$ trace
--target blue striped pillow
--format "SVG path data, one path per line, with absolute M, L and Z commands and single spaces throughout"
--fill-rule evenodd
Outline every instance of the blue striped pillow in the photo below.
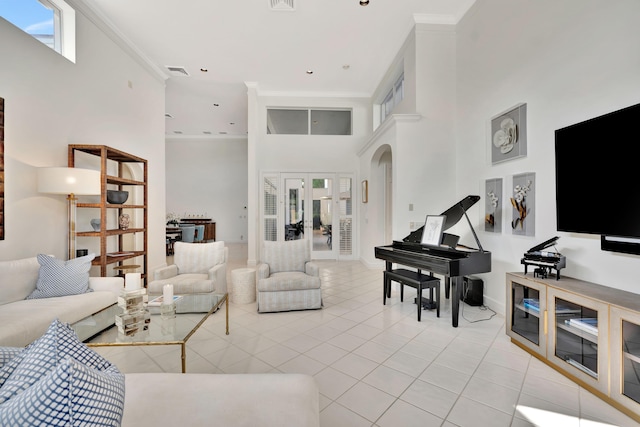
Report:
M 35 299 L 55 297 L 80 294 L 93 291 L 89 287 L 89 271 L 91 266 L 91 262 L 94 258 L 96 254 L 91 254 L 67 261 L 59 260 L 53 257 L 42 254 L 38 254 L 37 258 L 40 268 L 36 289 L 25 299 Z

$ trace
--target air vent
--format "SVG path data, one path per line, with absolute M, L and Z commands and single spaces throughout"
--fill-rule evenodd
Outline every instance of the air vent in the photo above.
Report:
M 174 134 L 181 134 L 184 132 L 177 130 L 176 130 L 172 132 L 174 132 Z
M 294 4 L 294 0 L 268 0 L 270 4 L 271 9 L 274 10 L 280 11 L 287 10 L 295 10 Z
M 203 134 L 210 135 L 213 133 L 210 131 L 203 131 Z
M 184 67 L 178 66 L 166 66 L 166 68 L 170 71 L 172 75 L 177 76 L 190 76 L 190 75 Z
M 174 118 L 171 114 L 167 113 L 165 113 L 165 118 L 172 119 Z

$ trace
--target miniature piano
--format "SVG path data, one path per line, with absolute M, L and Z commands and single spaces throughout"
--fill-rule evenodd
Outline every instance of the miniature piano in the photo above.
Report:
M 566 257 L 557 252 L 545 251 L 548 247 L 554 246 L 559 238 L 559 236 L 557 236 L 531 248 L 524 256 L 521 260 L 521 262 L 524 266 L 524 273 L 526 274 L 529 265 L 536 266 L 534 272 L 534 276 L 538 277 L 547 278 L 553 268 L 556 270 L 556 280 L 559 280 L 560 276 L 560 269 L 566 267 Z

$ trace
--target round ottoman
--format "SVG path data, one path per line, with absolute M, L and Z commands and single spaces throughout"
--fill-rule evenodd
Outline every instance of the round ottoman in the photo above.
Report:
M 231 302 L 238 304 L 246 304 L 255 302 L 256 298 L 255 269 L 253 268 L 242 268 L 238 269 L 231 270 L 232 293 L 231 298 Z

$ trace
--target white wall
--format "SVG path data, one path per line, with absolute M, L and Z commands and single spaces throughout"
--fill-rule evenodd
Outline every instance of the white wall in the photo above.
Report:
M 48 253 L 66 260 L 67 248 L 67 217 L 65 197 L 39 194 L 36 188 L 36 167 L 67 166 L 67 144 L 103 144 L 126 151 L 148 160 L 149 164 L 149 259 L 149 270 L 165 262 L 164 222 L 165 202 L 164 173 L 164 81 L 134 60 L 81 13 L 76 13 L 76 64 L 72 63 L 41 43 L 0 18 L 0 96 L 5 97 L 5 210 L 6 238 L 0 242 L 0 260 L 8 260 Z
M 394 114 L 386 120 L 359 150 L 361 178 L 369 180 L 371 199 L 360 211 L 361 260 L 370 266 L 381 266 L 383 262 L 374 258 L 374 246 L 387 244 L 384 227 L 384 202 L 379 191 L 384 185 L 384 178 L 379 172 L 377 155 L 381 146 L 387 146 L 391 148 L 392 168 L 392 239 L 400 240 L 411 232 L 410 223 L 423 223 L 427 214 L 439 214 L 463 197 L 456 194 L 455 178 L 456 174 L 454 119 L 455 67 L 455 33 L 452 26 L 421 24 L 406 40 L 399 55 L 403 62 L 407 92 L 414 86 L 418 92 L 414 96 L 408 93 L 404 101 L 396 107 L 404 114 Z M 376 92 L 385 93 L 393 82 L 391 73 L 387 73 L 388 80 L 382 82 Z
M 166 180 L 167 202 L 166 211 L 175 213 L 183 217 L 187 214 L 205 214 L 216 222 L 216 240 L 228 242 L 247 241 L 248 236 L 247 223 L 247 184 L 248 180 L 247 153 L 247 138 L 177 139 L 173 138 L 166 141 Z
M 504 177 L 503 211 L 504 225 L 501 234 L 492 234 L 477 230 L 484 247 L 492 252 L 492 273 L 480 275 L 484 280 L 486 304 L 504 313 L 505 289 L 505 271 L 523 271 L 520 259 L 529 248 L 556 235 L 560 236 L 557 248 L 567 259 L 567 266 L 561 274 L 633 292 L 640 293 L 637 276 L 640 257 L 600 251 L 600 236 L 556 232 L 555 210 L 554 131 L 559 128 L 640 102 L 640 51 L 638 47 L 640 4 L 637 0 L 617 0 L 613 2 L 594 0 L 540 0 L 534 1 L 478 0 L 457 27 L 457 193 L 479 193 L 484 197 L 484 180 L 492 178 Z M 521 102 L 527 103 L 528 157 L 492 166 L 488 154 L 490 117 Z M 512 189 L 506 184 L 512 175 L 524 172 L 536 172 L 536 235 L 532 237 L 512 236 L 510 227 L 511 211 L 509 200 Z M 623 208 L 624 201 L 608 200 L 595 189 L 593 200 L 576 201 L 577 213 L 595 203 L 611 203 L 613 216 L 605 220 L 615 220 L 615 209 Z M 618 149 L 632 141 L 603 141 L 603 149 Z M 480 224 L 484 213 L 476 209 L 474 213 Z M 589 173 L 577 165 L 575 173 Z M 632 189 L 629 197 L 636 197 Z

